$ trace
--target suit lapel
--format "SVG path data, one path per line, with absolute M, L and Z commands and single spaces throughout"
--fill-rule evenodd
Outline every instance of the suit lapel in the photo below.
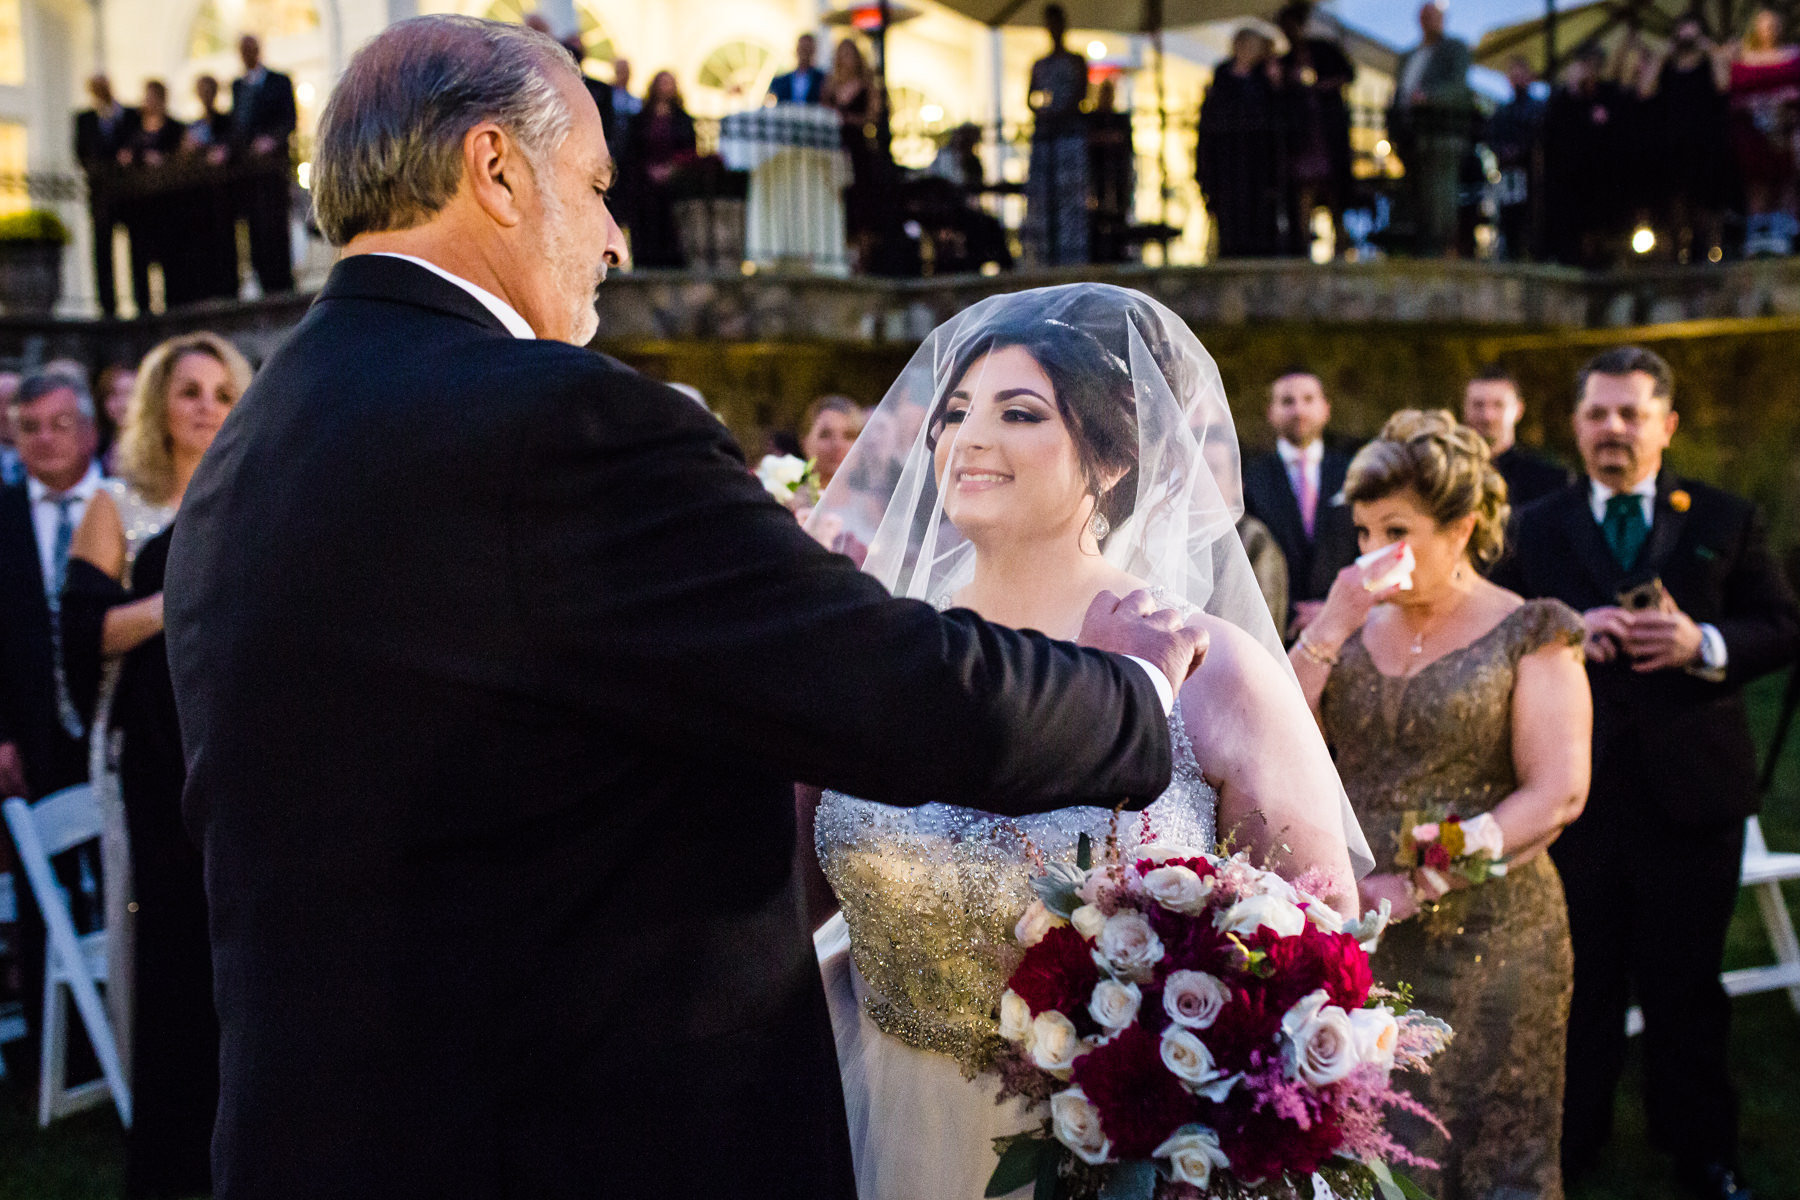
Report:
M 1263 469 L 1258 472 L 1265 508 L 1271 515 L 1271 528 L 1278 540 L 1297 557 L 1303 557 L 1308 543 L 1297 501 L 1288 478 L 1286 466 L 1278 452 L 1273 452 L 1262 460 Z
M 1651 572 L 1660 576 L 1672 560 L 1687 522 L 1687 514 L 1670 503 L 1670 494 L 1681 490 L 1672 474 L 1665 470 L 1659 474 L 1653 510 L 1654 517 L 1648 539 L 1641 557 L 1639 573 Z
M 1618 592 L 1624 573 L 1593 516 L 1590 504 L 1590 485 L 1585 476 L 1579 483 L 1567 489 L 1559 506 L 1559 520 L 1575 559 L 1581 569 L 1605 597 L 1612 597 Z
M 44 588 L 35 529 L 32 522 L 27 485 L 22 484 L 0 489 L 0 547 L 0 561 L 17 562 L 21 567 L 19 574 L 20 594 L 36 609 L 47 611 L 47 599 Z

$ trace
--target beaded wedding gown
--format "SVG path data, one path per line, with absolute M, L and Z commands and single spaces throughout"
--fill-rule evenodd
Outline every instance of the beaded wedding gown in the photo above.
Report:
M 815 834 L 821 864 L 843 907 L 815 936 L 842 1073 L 860 1200 L 977 1200 L 998 1162 L 992 1139 L 1036 1126 L 1043 1116 L 1026 1112 L 1020 1099 L 996 1104 L 999 1082 L 994 1076 L 969 1077 L 984 1042 L 996 1033 L 998 1003 L 1021 953 L 1013 928 L 1034 897 L 1029 880 L 1037 871 L 1026 842 L 1047 860 L 1074 863 L 1080 834 L 1088 834 L 1098 852 L 1116 822 L 1111 810 L 1081 807 L 1014 819 L 949 805 L 895 808 L 827 791 L 817 812 Z M 1141 813 L 1119 813 L 1115 828 L 1124 853 L 1151 841 L 1209 849 L 1215 844 L 1217 795 L 1201 774 L 1177 703 L 1169 719 L 1173 756 L 1173 784 Z

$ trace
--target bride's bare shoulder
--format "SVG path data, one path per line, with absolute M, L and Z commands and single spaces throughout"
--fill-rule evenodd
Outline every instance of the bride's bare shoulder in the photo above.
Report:
M 1266 721 L 1295 687 L 1269 649 L 1240 627 L 1206 613 L 1197 618 L 1210 634 L 1205 658 L 1181 689 L 1182 706 L 1187 725 L 1196 742 L 1217 740 Z

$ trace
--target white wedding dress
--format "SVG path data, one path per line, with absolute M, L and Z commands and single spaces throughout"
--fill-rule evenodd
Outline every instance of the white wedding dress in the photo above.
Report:
M 1034 898 L 1032 848 L 1047 861 L 1075 862 L 1080 834 L 1089 834 L 1097 859 L 1115 822 L 1111 810 L 1084 807 L 1013 819 L 944 804 L 898 809 L 826 791 L 818 811 L 815 834 L 820 860 L 843 908 L 815 936 L 843 1079 L 860 1200 L 978 1200 L 998 1161 L 992 1139 L 1031 1128 L 1042 1120 L 1016 1099 L 996 1104 L 999 1081 L 991 1075 L 970 1078 L 964 1068 L 997 1031 L 997 1005 L 1020 954 L 1013 927 Z M 1216 838 L 1217 794 L 1201 774 L 1177 704 L 1169 722 L 1174 755 L 1172 785 L 1141 813 L 1120 813 L 1115 825 L 1123 852 L 1153 841 L 1211 849 Z

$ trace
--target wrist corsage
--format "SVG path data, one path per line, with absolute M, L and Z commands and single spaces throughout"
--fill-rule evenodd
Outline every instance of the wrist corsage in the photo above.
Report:
M 1496 819 L 1487 812 L 1464 821 L 1452 813 L 1438 817 L 1422 812 L 1409 812 L 1403 817 L 1400 848 L 1396 860 L 1402 866 L 1413 870 L 1439 895 L 1452 889 L 1454 877 L 1473 885 L 1506 875 L 1507 865 L 1504 855 L 1504 835 Z

